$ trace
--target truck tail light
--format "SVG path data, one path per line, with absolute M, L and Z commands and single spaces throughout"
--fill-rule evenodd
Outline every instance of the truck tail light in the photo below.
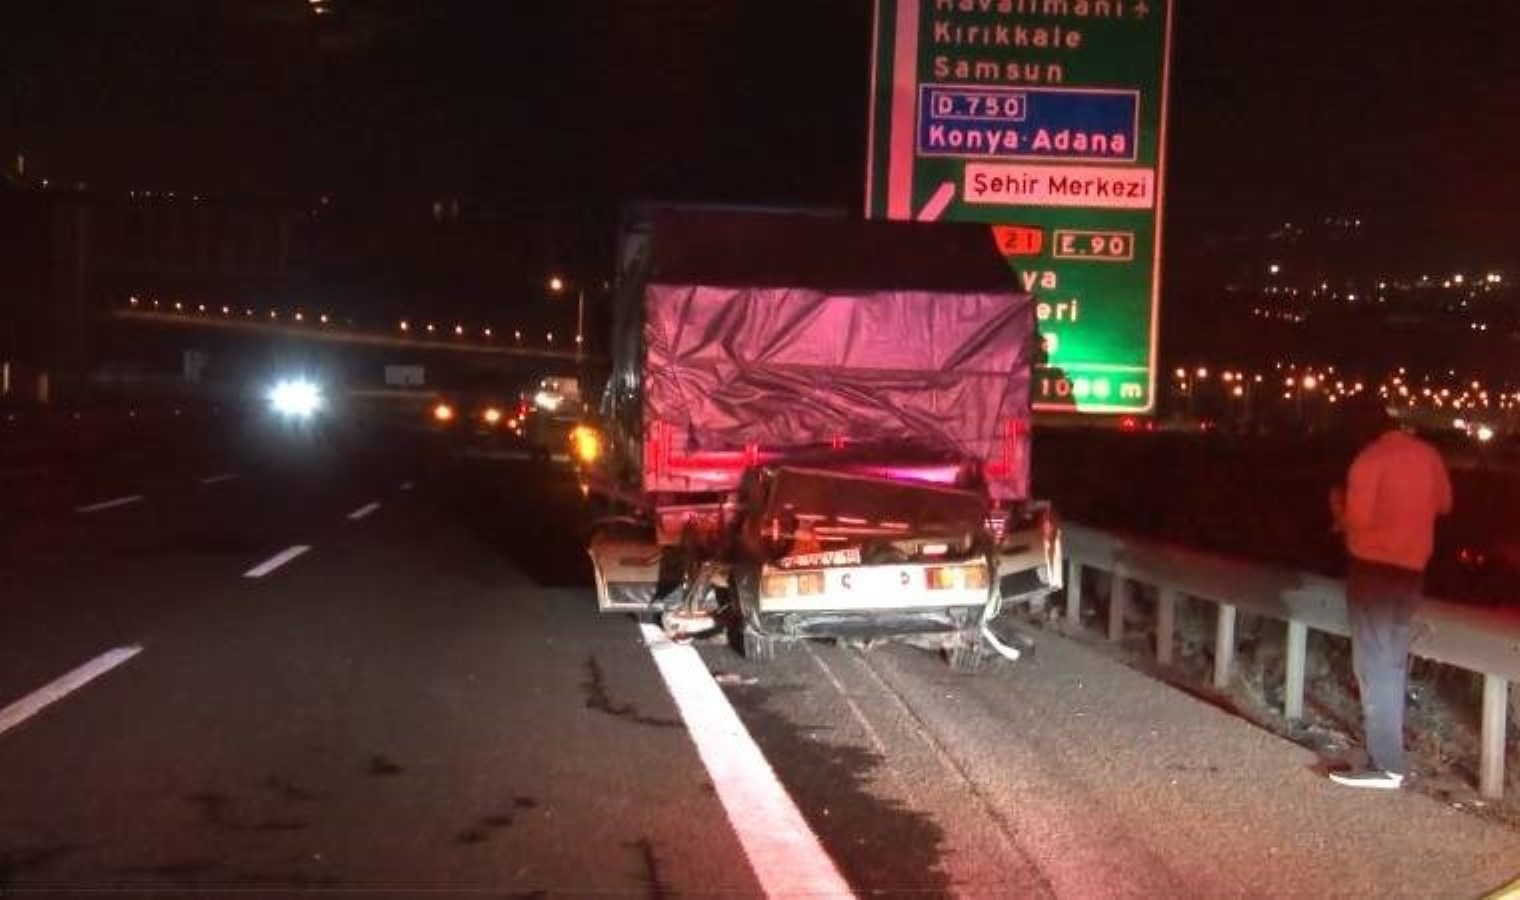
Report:
M 821 595 L 825 589 L 823 572 L 810 571 L 808 572 L 782 573 L 771 574 L 763 576 L 760 588 L 761 595 L 765 597 L 792 597 Z
M 988 583 L 987 568 L 982 565 L 929 566 L 925 571 L 927 585 L 930 590 L 976 590 L 985 589 Z

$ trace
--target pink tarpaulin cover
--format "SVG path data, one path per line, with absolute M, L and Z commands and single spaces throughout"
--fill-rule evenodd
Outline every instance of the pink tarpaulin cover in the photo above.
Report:
M 739 287 L 649 283 L 643 293 L 643 395 L 646 438 L 665 445 L 645 452 L 646 490 L 690 488 L 671 461 L 737 452 L 754 459 L 791 449 L 824 446 L 911 446 L 955 458 L 981 460 L 994 499 L 1028 497 L 1028 431 L 1035 322 L 1030 296 L 1015 292 L 1011 275 L 1005 291 L 848 290 L 783 287 Z

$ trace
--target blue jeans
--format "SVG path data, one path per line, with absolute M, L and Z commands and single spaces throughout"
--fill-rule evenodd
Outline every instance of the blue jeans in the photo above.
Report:
M 1352 558 L 1346 586 L 1347 610 L 1353 649 L 1353 665 L 1361 693 L 1367 751 L 1372 766 L 1383 771 L 1406 774 L 1403 727 L 1412 613 L 1423 589 L 1423 573 Z

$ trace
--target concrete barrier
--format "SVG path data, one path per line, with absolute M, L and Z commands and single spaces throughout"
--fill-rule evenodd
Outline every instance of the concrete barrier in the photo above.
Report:
M 1284 716 L 1292 721 L 1303 717 L 1308 629 L 1348 637 L 1344 584 L 1338 579 L 1199 551 L 1168 543 L 1066 523 L 1063 527 L 1068 571 L 1066 582 L 1066 618 L 1070 624 L 1080 624 L 1083 569 L 1107 571 L 1114 580 L 1106 634 L 1111 641 L 1123 636 L 1124 614 L 1137 581 L 1157 588 L 1156 642 L 1158 663 L 1171 663 L 1176 600 L 1189 596 L 1217 604 L 1213 684 L 1223 689 L 1228 683 L 1234 663 L 1236 610 L 1287 622 Z M 1483 675 L 1483 690 L 1479 790 L 1483 797 L 1498 798 L 1503 794 L 1509 683 L 1520 677 L 1520 610 L 1480 608 L 1427 599 L 1415 613 L 1413 654 Z

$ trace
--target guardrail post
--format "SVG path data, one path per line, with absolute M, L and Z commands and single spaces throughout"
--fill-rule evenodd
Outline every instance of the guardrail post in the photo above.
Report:
M 1228 604 L 1219 604 L 1216 625 L 1216 639 L 1213 682 L 1214 688 L 1223 689 L 1228 686 L 1233 666 L 1235 643 L 1236 607 Z
M 1484 674 L 1479 791 L 1484 798 L 1497 799 L 1503 796 L 1508 704 L 1508 680 L 1500 676 Z
M 1083 568 L 1082 562 L 1074 557 L 1068 556 L 1068 572 L 1065 586 L 1066 594 L 1066 621 L 1069 626 L 1078 627 L 1081 623 L 1081 611 L 1083 584 L 1082 580 Z
M 1302 720 L 1304 707 L 1305 675 L 1308 627 L 1305 623 L 1290 619 L 1287 624 L 1286 647 L 1286 664 L 1284 694 L 1284 717 L 1290 721 Z
M 1165 586 L 1158 588 L 1157 601 L 1156 642 L 1156 659 L 1160 665 L 1170 665 L 1173 661 L 1173 649 L 1175 625 L 1175 612 L 1179 591 Z
M 1121 571 L 1115 570 L 1111 576 L 1107 631 L 1108 641 L 1119 641 L 1123 638 L 1125 612 L 1131 590 L 1131 582 Z

